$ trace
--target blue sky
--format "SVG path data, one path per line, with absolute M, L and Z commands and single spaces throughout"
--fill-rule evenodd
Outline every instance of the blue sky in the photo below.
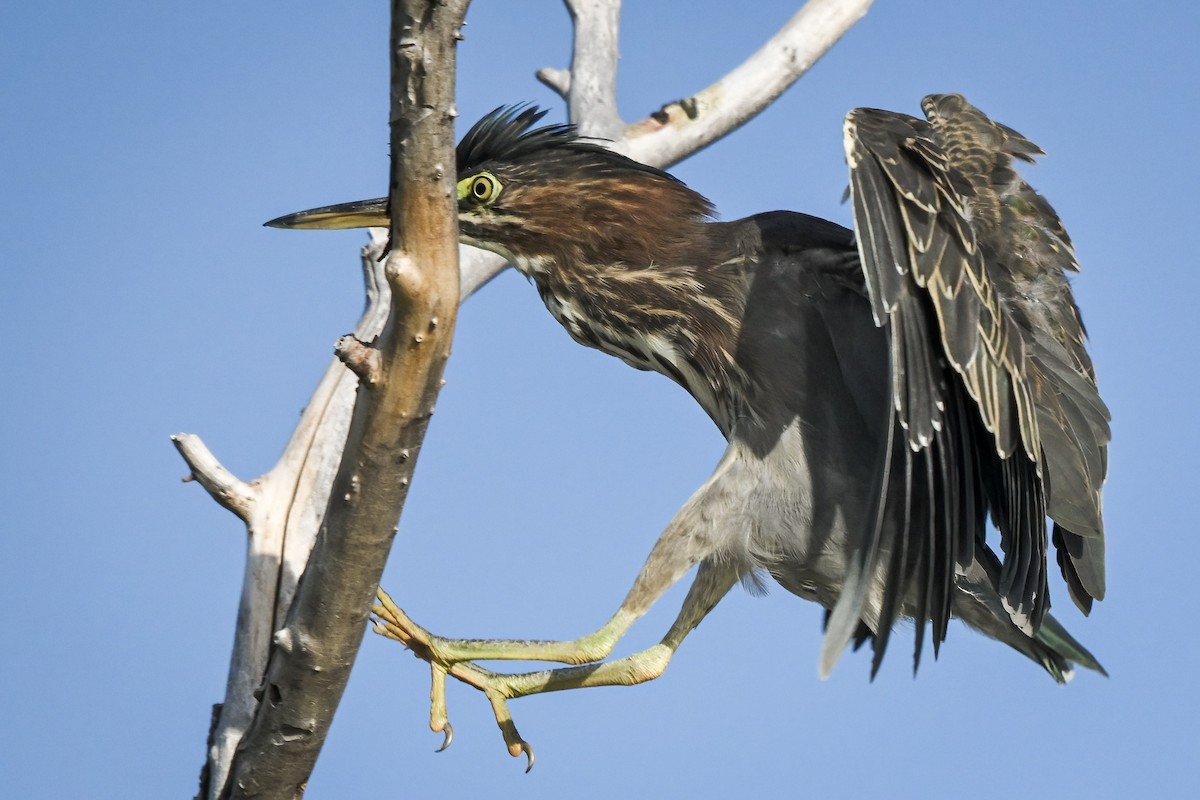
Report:
M 0 427 L 0 499 L 4 512 L 0 582 L 4 725 L 0 727 L 0 772 L 7 797 L 191 797 L 213 702 L 222 696 L 243 560 L 243 528 L 192 484 L 167 437 L 178 431 L 198 432 L 235 473 L 248 479 L 271 467 L 340 335 L 352 327 L 361 304 L 357 259 L 362 233 L 297 234 L 260 228 L 262 221 L 296 209 L 382 193 L 387 172 L 386 3 L 47 3 L 0 9 L 0 331 L 8 351 Z M 764 116 L 675 170 L 730 218 L 788 207 L 848 222 L 840 119 L 854 105 L 914 111 L 925 92 L 959 91 L 1050 153 L 1028 176 L 1056 205 L 1077 242 L 1084 273 L 1076 280 L 1103 392 L 1116 417 L 1106 504 L 1110 597 L 1082 620 L 1057 586 L 1059 616 L 1104 662 L 1112 678 L 1083 674 L 1063 689 L 1018 655 L 959 626 L 914 682 L 899 648 L 872 684 L 866 656 L 847 656 L 828 682 L 816 679 L 821 612 L 779 589 L 760 599 L 736 589 L 685 644 L 660 682 L 515 701 L 512 712 L 540 759 L 530 776 L 506 756 L 482 696 L 451 686 L 455 746 L 435 757 L 439 737 L 427 731 L 428 671 L 393 644 L 369 636 L 310 786 L 309 797 L 428 795 L 697 797 L 773 792 L 824 797 L 1035 796 L 1079 797 L 1181 796 L 1197 789 L 1200 758 L 1195 512 L 1197 361 L 1193 232 L 1200 114 L 1197 11 L 1182 3 L 908 2 L 885 0 Z M 702 412 L 677 386 L 571 343 L 520 276 L 508 273 L 468 303 L 385 583 L 416 619 L 444 634 L 574 638 L 609 618 L 664 523 L 716 463 L 723 441 Z M 755 2 L 731 18 L 728 3 L 627 2 L 622 33 L 621 112 L 631 120 L 709 83 L 745 57 L 795 9 L 792 2 Z M 559 1 L 475 2 L 460 54 L 460 112 L 468 123 L 498 104 L 528 100 L 562 110 L 532 72 L 568 61 L 569 23 Z M 656 642 L 683 598 L 676 590 L 633 630 L 621 653 Z

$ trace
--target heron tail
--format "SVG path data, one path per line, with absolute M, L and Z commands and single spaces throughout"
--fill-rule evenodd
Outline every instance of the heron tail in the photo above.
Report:
M 1097 672 L 1107 677 L 1108 673 L 1090 652 L 1067 632 L 1065 628 L 1052 616 L 1047 614 L 1035 636 L 1036 649 L 1043 652 L 1038 652 L 1040 662 L 1058 682 L 1063 683 L 1071 678 L 1071 665 L 1075 664 Z
M 1107 676 L 1107 673 L 1094 656 L 1068 632 L 1057 619 L 1047 612 L 1036 632 L 1032 636 L 1014 623 L 996 588 L 1000 567 L 999 559 L 989 550 L 979 549 L 974 562 L 956 577 L 957 587 L 954 609 L 955 615 L 977 630 L 1012 647 L 1040 665 L 1059 683 L 1065 683 L 1073 677 L 1073 664 Z

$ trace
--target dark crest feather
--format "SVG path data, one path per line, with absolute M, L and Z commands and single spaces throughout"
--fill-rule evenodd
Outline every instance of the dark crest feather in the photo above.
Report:
M 548 112 L 533 105 L 519 104 L 498 107 L 476 122 L 462 138 L 456 149 L 456 168 L 460 176 L 489 162 L 496 161 L 515 163 L 532 158 L 544 161 L 552 156 L 593 158 L 611 168 L 647 173 L 679 183 L 678 179 L 666 172 L 630 159 L 606 147 L 598 140 L 580 137 L 574 124 L 562 123 L 534 127 Z

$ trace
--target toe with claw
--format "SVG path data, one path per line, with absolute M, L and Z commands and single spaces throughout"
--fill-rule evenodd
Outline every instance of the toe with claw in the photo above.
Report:
M 432 672 L 430 726 L 433 731 L 444 733 L 444 742 L 435 752 L 443 752 L 453 742 L 454 732 L 447 715 L 445 695 L 445 683 L 447 674 L 483 692 L 488 698 L 510 756 L 519 757 L 523 752 L 527 759 L 526 773 L 532 769 L 535 757 L 532 746 L 520 736 L 507 707 L 508 696 L 502 676 L 466 661 L 447 661 L 439 655 L 432 635 L 414 622 L 399 608 L 385 591 L 379 589 L 377 593 L 378 604 L 372 608 L 377 619 L 374 632 L 397 641 L 412 651 L 414 655 L 430 664 Z

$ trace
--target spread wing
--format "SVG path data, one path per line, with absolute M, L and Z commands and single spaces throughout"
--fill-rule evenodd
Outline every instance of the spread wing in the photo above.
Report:
M 984 542 L 984 519 L 989 513 L 999 532 L 1004 557 L 997 588 L 1014 623 L 1032 635 L 1048 607 L 1046 585 L 1047 515 L 1054 521 L 1052 537 L 1070 594 L 1084 611 L 1105 592 L 1100 491 L 1105 474 L 1109 413 L 1098 393 L 1081 322 L 1065 273 L 1078 270 L 1071 242 L 1056 213 L 1012 168 L 1013 158 L 1031 162 L 1042 151 L 1015 131 L 992 120 L 957 95 L 933 95 L 922 102 L 928 121 L 875 109 L 855 109 L 845 119 L 845 142 L 860 258 L 875 321 L 889 331 L 893 403 L 890 441 L 882 457 L 877 524 L 857 543 L 842 596 L 829 621 L 825 655 L 840 652 L 855 633 L 873 575 L 885 574 L 882 614 L 875 633 L 876 669 L 902 604 L 916 604 L 918 660 L 926 620 L 932 621 L 934 651 L 946 633 L 955 568 L 968 565 Z

